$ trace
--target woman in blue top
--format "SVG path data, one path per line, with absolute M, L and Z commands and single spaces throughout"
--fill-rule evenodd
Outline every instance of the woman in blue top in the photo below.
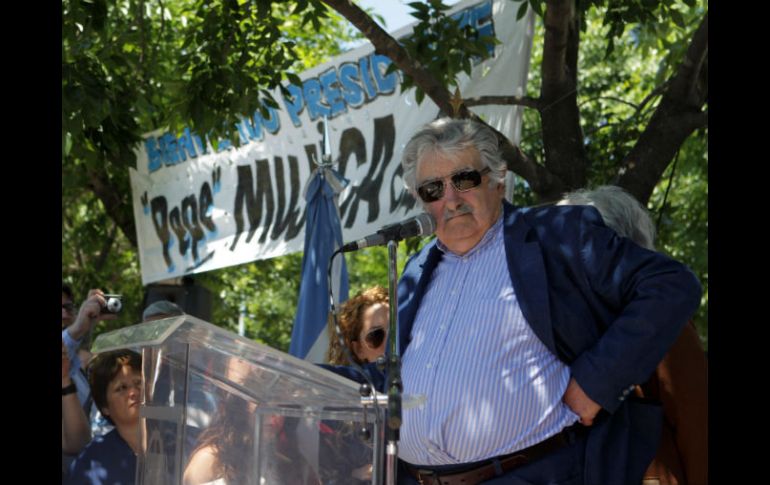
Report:
M 115 428 L 107 434 L 94 438 L 72 464 L 65 483 L 69 485 L 134 485 L 136 470 L 136 455 L 140 448 L 139 408 L 141 400 L 141 356 L 133 351 L 123 349 L 103 353 L 96 356 L 89 365 L 89 381 L 95 403 L 101 413 Z

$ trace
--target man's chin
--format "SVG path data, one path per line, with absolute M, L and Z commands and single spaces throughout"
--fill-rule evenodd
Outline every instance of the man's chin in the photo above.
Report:
M 469 230 L 467 234 L 455 235 L 455 237 L 448 239 L 442 239 L 439 235 L 439 238 L 445 246 L 453 252 L 460 254 L 463 254 L 471 249 L 479 242 L 480 238 L 476 236 L 475 232 Z
M 471 237 L 477 229 L 477 225 L 475 220 L 471 214 L 465 214 L 456 216 L 444 222 L 444 231 L 447 233 L 453 233 L 454 239 L 463 239 L 467 237 Z

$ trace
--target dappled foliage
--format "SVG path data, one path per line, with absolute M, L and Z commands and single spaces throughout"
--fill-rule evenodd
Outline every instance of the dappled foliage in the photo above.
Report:
M 128 168 L 135 165 L 134 147 L 144 132 L 169 127 L 172 131 L 221 119 L 216 109 L 254 111 L 263 98 L 267 74 L 279 80 L 323 62 L 342 51 L 342 46 L 358 35 L 335 14 L 316 1 L 301 6 L 275 2 L 267 16 L 264 9 L 270 2 L 250 2 L 246 11 L 243 2 L 227 1 L 205 2 L 182 1 L 148 2 L 63 0 L 62 9 L 62 280 L 72 285 L 77 303 L 83 300 L 90 287 L 124 295 L 124 308 L 118 319 L 99 323 L 94 334 L 140 321 L 144 294 L 140 275 L 131 200 Z M 199 281 L 213 291 L 213 322 L 236 330 L 240 305 L 245 303 L 247 335 L 279 348 L 287 348 L 296 300 L 301 254 L 211 272 L 201 276 Z M 280 53 L 267 52 L 276 40 L 284 47 Z M 235 37 L 239 42 L 225 45 L 223 34 Z M 228 93 L 245 94 L 234 100 L 224 100 Z M 279 53 L 283 69 L 274 69 Z M 265 56 L 249 51 L 258 47 Z M 318 15 L 305 15 L 317 9 Z
M 359 35 L 342 17 L 317 0 L 282 2 L 228 0 L 147 2 L 62 1 L 62 237 L 63 279 L 73 284 L 79 302 L 93 286 L 125 295 L 126 308 L 119 320 L 100 324 L 97 332 L 138 321 L 142 297 L 127 168 L 135 164 L 133 148 L 143 132 L 166 127 L 178 133 L 185 125 L 209 134 L 213 144 L 240 115 L 273 105 L 268 90 L 341 52 L 345 44 Z M 549 120 L 542 105 L 525 109 L 520 149 L 558 178 L 567 176 L 558 163 L 585 163 L 584 179 L 562 180 L 565 189 L 619 182 L 624 164 L 653 120 L 707 10 L 707 3 L 694 0 L 589 0 L 574 3 L 579 30 L 579 47 L 574 74 L 576 85 L 566 91 L 579 111 L 579 148 L 557 160 L 545 134 Z M 646 203 L 658 226 L 658 249 L 690 265 L 704 286 L 704 299 L 694 321 L 706 346 L 708 342 L 708 121 L 677 144 L 672 160 L 664 159 Z M 196 279 L 214 293 L 213 322 L 235 331 L 242 311 L 247 336 L 286 351 L 297 302 L 301 253 L 196 275 Z M 402 42 L 406 52 L 444 86 L 451 88 L 457 75 L 468 71 L 472 57 L 483 57 L 491 40 L 447 19 L 442 1 L 433 0 L 413 5 L 415 18 L 420 21 L 413 37 Z M 537 11 L 527 96 L 542 101 L 546 36 L 543 18 L 548 9 L 565 2 L 538 0 L 508 0 Z M 387 249 L 369 248 L 347 256 L 351 294 L 373 284 L 387 285 Z M 521 205 L 539 204 L 558 194 L 534 187 L 522 175 L 515 178 L 514 203 Z M 409 240 L 399 246 L 399 272 L 407 258 L 425 240 Z M 416 88 L 419 100 L 427 93 L 409 76 L 402 76 L 402 88 Z M 698 78 L 693 86 L 700 92 L 707 89 Z
M 618 164 L 633 147 L 653 113 L 661 94 L 657 89 L 671 73 L 676 62 L 680 61 L 687 41 L 703 12 L 699 9 L 691 9 L 678 20 L 665 22 L 658 19 L 626 29 L 625 34 L 615 39 L 613 49 L 607 49 L 611 28 L 607 24 L 607 9 L 588 10 L 583 19 L 585 30 L 582 37 L 579 63 L 580 89 L 578 95 L 584 139 L 588 162 L 588 187 L 616 182 Z M 695 132 L 682 146 L 675 159 L 657 185 L 647 204 L 658 231 L 656 248 L 683 262 L 694 270 L 704 288 L 703 302 L 694 319 L 700 335 L 706 346 L 708 340 L 708 143 L 707 128 Z M 544 158 L 539 115 L 533 110 L 525 110 L 521 146 L 526 151 Z M 538 201 L 523 179 L 516 177 L 515 203 L 529 206 Z M 543 34 L 542 19 L 537 18 L 531 63 L 535 66 L 542 62 Z M 529 71 L 528 91 L 535 96 L 541 82 L 541 72 L 534 68 Z
M 499 42 L 495 37 L 488 35 L 481 35 L 470 25 L 461 25 L 460 21 L 445 14 L 449 8 L 440 0 L 428 0 L 427 3 L 411 2 L 410 6 L 415 10 L 410 14 L 420 22 L 415 26 L 411 36 L 401 40 L 402 45 L 412 58 L 420 60 L 429 73 L 443 85 L 451 89 L 455 88 L 457 76 L 461 73 L 470 75 L 473 64 L 478 61 L 489 58 L 492 52 L 491 48 Z M 426 95 L 423 88 L 407 75 L 403 75 L 402 90 L 414 88 L 416 102 L 421 103 Z M 388 71 L 396 71 L 396 64 L 391 64 Z

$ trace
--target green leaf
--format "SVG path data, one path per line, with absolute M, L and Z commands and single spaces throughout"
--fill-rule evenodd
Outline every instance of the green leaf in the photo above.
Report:
M 290 72 L 286 72 L 285 74 L 290 83 L 297 86 L 302 86 L 302 81 L 300 77 L 294 73 Z
M 682 14 L 678 11 L 670 8 L 669 12 L 673 21 L 678 27 L 682 28 L 686 28 L 686 23 Z
M 269 98 L 263 98 L 262 102 L 268 107 L 275 109 L 279 109 L 280 107 L 276 101 L 271 97 Z
M 415 99 L 419 106 L 420 105 L 424 99 L 425 95 L 424 91 L 420 88 L 416 86 Z
M 526 14 L 528 8 L 528 4 L 525 0 L 522 4 L 518 9 L 516 17 L 516 20 L 521 20 Z
M 70 153 L 72 146 L 72 137 L 71 133 L 67 132 L 66 132 L 63 137 L 62 142 L 62 151 L 64 155 L 64 156 L 68 156 Z
M 409 2 L 411 3 L 406 4 L 411 7 L 418 12 L 425 13 L 429 13 L 430 8 L 429 7 L 429 6 L 421 2 Z M 414 15 L 414 11 L 410 14 Z
M 543 0 L 529 0 L 530 5 L 535 12 L 538 16 L 543 17 L 543 10 L 542 8 Z

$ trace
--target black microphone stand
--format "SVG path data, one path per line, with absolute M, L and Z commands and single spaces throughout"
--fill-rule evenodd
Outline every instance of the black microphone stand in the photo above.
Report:
M 387 377 L 386 385 L 388 400 L 388 413 L 386 439 L 386 485 L 396 485 L 399 433 L 401 422 L 402 400 L 403 385 L 401 379 L 401 363 L 398 349 L 397 332 L 397 315 L 398 311 L 396 290 L 397 286 L 397 241 L 392 239 L 388 241 L 388 256 L 389 262 L 388 269 L 389 323 L 388 342 Z
M 387 414 L 385 468 L 386 485 L 395 485 L 397 476 L 398 445 L 400 428 L 402 423 L 402 399 L 403 387 L 401 377 L 401 362 L 399 354 L 397 334 L 398 330 L 397 320 L 398 306 L 396 291 L 398 278 L 397 269 L 397 242 L 407 237 L 431 234 L 435 230 L 436 222 L 434 218 L 425 213 L 400 223 L 386 226 L 375 234 L 358 241 L 341 246 L 335 253 L 351 251 L 372 245 L 380 245 L 387 241 L 388 253 L 388 277 L 389 321 L 388 342 L 385 356 L 380 356 L 377 360 L 378 369 L 386 371 Z M 367 404 L 369 400 L 366 396 L 371 393 L 376 411 L 378 410 L 377 395 L 367 375 L 359 368 L 365 379 L 370 382 L 369 386 L 362 388 L 362 395 Z M 380 474 L 378 468 L 382 455 L 375 450 L 375 456 L 373 471 L 373 483 L 379 483 Z M 339 341 L 344 345 L 339 326 L 335 323 Z M 332 299 L 332 314 L 336 316 Z M 358 368 L 350 357 L 348 358 L 354 366 Z

